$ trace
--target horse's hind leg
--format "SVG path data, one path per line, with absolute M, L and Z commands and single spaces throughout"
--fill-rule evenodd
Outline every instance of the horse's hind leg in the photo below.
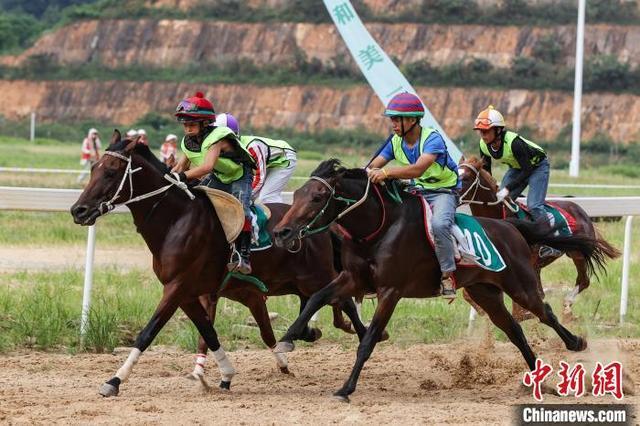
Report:
M 517 321 L 511 315 L 504 304 L 503 295 L 502 291 L 496 287 L 489 284 L 479 283 L 466 287 L 470 296 L 487 314 L 493 323 L 505 333 L 510 340 L 521 352 L 528 366 L 532 371 L 535 367 L 535 361 L 536 357 L 528 343 L 521 327 Z
M 237 373 L 220 344 L 217 334 L 203 306 L 197 297 L 193 297 L 180 304 L 181 308 L 194 324 L 212 352 L 218 366 L 221 376 L 220 388 L 225 389 L 230 389 L 231 379 Z
M 578 294 L 590 286 L 590 280 L 587 269 L 587 263 L 583 256 L 579 253 L 568 253 L 568 255 L 572 260 L 576 268 L 577 276 L 575 286 L 565 298 L 563 304 L 563 316 L 570 316 L 572 312 L 571 308 Z
M 352 334 L 355 332 L 350 321 L 346 320 L 345 319 L 342 313 L 343 312 L 339 305 L 332 305 L 333 321 L 333 325 L 334 327 L 343 331 L 348 334 Z
M 349 402 L 349 396 L 355 391 L 358 379 L 362 369 L 365 363 L 369 358 L 375 346 L 379 340 L 400 298 L 400 294 L 398 290 L 394 288 L 387 288 L 383 289 L 378 289 L 378 304 L 370 325 L 365 334 L 358 347 L 357 354 L 357 358 L 350 375 L 343 387 L 334 393 L 334 396 L 346 402 Z
M 177 309 L 179 303 L 178 284 L 166 284 L 163 290 L 163 295 L 153 315 L 147 324 L 137 337 L 134 346 L 125 362 L 112 378 L 103 384 L 99 390 L 100 395 L 107 397 L 118 395 L 120 384 L 126 381 L 130 374 L 133 367 L 137 362 L 140 356 L 152 342 L 159 332 L 173 315 Z
M 541 322 L 555 330 L 565 344 L 566 348 L 572 351 L 581 351 L 587 348 L 587 342 L 582 338 L 573 334 L 567 329 L 560 324 L 552 310 L 549 304 L 544 303 L 537 292 L 529 286 L 523 285 L 521 291 L 517 291 L 510 294 L 513 300 L 527 309 L 540 319 Z

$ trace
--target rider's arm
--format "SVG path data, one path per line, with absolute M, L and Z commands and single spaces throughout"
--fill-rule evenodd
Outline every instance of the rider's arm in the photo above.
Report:
M 185 174 L 188 180 L 196 179 L 200 179 L 212 172 L 215 165 L 220 155 L 221 149 L 221 143 L 214 143 L 208 150 L 205 156 L 204 162 L 199 166 L 189 170 L 185 170 Z
M 389 160 L 384 157 L 380 155 L 373 159 L 369 165 L 369 168 L 381 168 L 385 166 L 389 161 Z
M 399 167 L 394 167 L 386 169 L 386 174 L 388 178 L 405 179 L 412 179 L 420 177 L 433 163 L 438 157 L 434 154 L 423 153 L 417 160 L 415 164 Z
M 265 144 L 257 141 L 251 143 L 247 146 L 248 150 L 254 159 L 257 167 L 252 184 L 252 187 L 254 196 L 261 190 L 265 182 L 267 173 L 266 167 L 267 165 L 268 148 Z
M 521 138 L 517 137 L 512 143 L 512 151 L 514 156 L 520 165 L 521 171 L 513 182 L 509 183 L 506 187 L 510 191 L 518 187 L 523 183 L 527 182 L 534 169 L 534 168 L 531 164 L 531 153 L 526 143 Z

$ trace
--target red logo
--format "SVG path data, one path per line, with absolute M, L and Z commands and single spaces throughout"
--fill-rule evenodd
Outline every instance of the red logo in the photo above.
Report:
M 550 365 L 546 364 L 539 358 L 536 361 L 535 368 L 533 371 L 525 373 L 523 380 L 524 385 L 528 387 L 533 387 L 533 394 L 534 398 L 538 401 L 542 401 L 541 385 L 545 378 L 554 370 Z
M 563 361 L 560 361 L 560 370 L 558 373 L 562 381 L 557 385 L 558 394 L 561 396 L 569 396 L 570 392 L 574 394 L 576 398 L 577 398 L 585 394 L 585 371 L 584 367 L 581 363 L 577 363 L 571 370 L 569 364 Z
M 608 393 L 612 395 L 619 400 L 623 398 L 622 371 L 622 365 L 618 362 L 612 362 L 604 366 L 598 361 L 592 376 L 593 390 L 592 392 L 595 397 L 602 396 Z

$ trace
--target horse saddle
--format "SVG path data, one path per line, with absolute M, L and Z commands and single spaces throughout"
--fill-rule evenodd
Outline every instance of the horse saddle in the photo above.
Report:
M 544 206 L 551 228 L 559 226 L 554 235 L 561 236 L 571 236 L 577 230 L 577 221 L 571 214 L 554 203 L 545 202 Z M 534 220 L 526 205 L 518 201 L 512 201 L 511 205 L 516 208 L 515 214 L 518 219 L 525 220 Z M 503 217 L 507 217 L 507 207 L 503 205 Z
M 205 193 L 212 204 L 220 221 L 226 236 L 228 243 L 234 242 L 242 230 L 244 223 L 244 211 L 241 202 L 232 195 L 226 192 L 204 186 L 197 186 L 195 189 Z M 267 243 L 270 247 L 271 241 L 267 231 L 267 223 L 271 216 L 271 212 L 269 208 L 263 204 L 259 203 L 255 203 L 252 207 L 253 223 L 254 231 L 254 239 L 259 244 L 254 244 L 254 248 L 260 248 L 264 249 Z M 268 242 L 265 241 L 268 236 Z
M 456 264 L 460 266 L 473 266 L 496 272 L 502 271 L 507 266 L 501 255 L 476 218 L 462 213 L 455 213 L 455 222 L 452 231 L 455 249 Z M 419 197 L 422 203 L 424 227 L 427 239 L 433 248 L 435 247 L 433 233 L 431 223 L 433 214 L 429 205 L 423 197 Z

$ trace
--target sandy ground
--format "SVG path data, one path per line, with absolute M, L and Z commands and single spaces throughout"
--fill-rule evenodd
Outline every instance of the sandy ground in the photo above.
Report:
M 271 355 L 265 350 L 240 350 L 229 354 L 238 371 L 230 393 L 217 390 L 207 392 L 197 383 L 183 378 L 191 370 L 192 355 L 169 348 L 153 347 L 143 355 L 129 381 L 123 384 L 119 397 L 103 398 L 97 394 L 98 386 L 112 375 L 126 357 L 127 351 L 119 350 L 112 354 L 80 354 L 18 353 L 0 357 L 0 423 L 11 424 L 52 423 L 93 424 L 115 423 L 122 424 L 292 424 L 371 423 L 418 424 L 509 424 L 513 422 L 512 408 L 513 404 L 533 402 L 530 391 L 520 386 L 525 363 L 510 344 L 500 343 L 491 346 L 481 342 L 460 342 L 443 345 L 417 345 L 402 349 L 384 342 L 379 346 L 363 371 L 359 385 L 349 404 L 335 400 L 330 395 L 345 381 L 355 356 L 354 350 L 321 343 L 312 348 L 300 349 L 290 355 L 290 367 L 295 376 L 279 374 Z M 631 375 L 625 377 L 626 393 L 640 384 L 640 339 L 590 342 L 590 349 L 580 354 L 567 354 L 554 339 L 536 344 L 536 352 L 557 369 L 559 360 L 591 362 L 597 360 L 606 361 L 612 357 L 622 360 L 625 370 Z M 598 398 L 589 396 L 580 398 L 581 403 L 609 403 L 615 400 L 610 396 Z M 545 403 L 572 403 L 576 398 L 545 395 Z M 211 384 L 216 384 L 219 376 L 216 368 L 208 368 L 207 376 Z M 637 405 L 640 398 L 626 394 L 624 402 Z M 638 413 L 630 424 L 638 424 Z
M 84 269 L 86 252 L 86 246 L 62 246 L 58 249 L 49 246 L 45 247 L 11 246 L 0 246 L 0 272 L 10 272 L 26 270 L 32 271 L 37 270 L 62 270 L 71 268 L 76 269 Z M 152 257 L 150 251 L 145 248 L 136 249 L 126 248 L 104 248 L 96 247 L 94 259 L 94 267 L 114 266 L 121 270 L 152 268 Z

